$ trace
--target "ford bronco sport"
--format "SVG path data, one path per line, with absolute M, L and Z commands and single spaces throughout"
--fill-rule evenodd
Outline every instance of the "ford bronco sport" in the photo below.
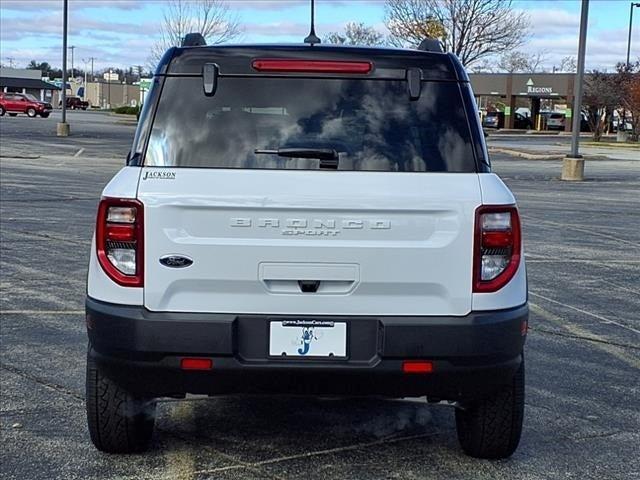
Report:
M 154 424 L 155 398 L 166 396 L 266 393 L 328 395 L 426 396 L 428 401 L 454 405 L 459 442 L 468 455 L 485 458 L 509 457 L 519 442 L 524 410 L 524 345 L 528 320 L 527 285 L 519 218 L 513 195 L 491 168 L 467 74 L 455 56 L 435 48 L 415 50 L 312 45 L 228 46 L 188 45 L 167 50 L 157 69 L 126 164 L 105 187 L 99 206 L 89 268 L 86 319 L 89 339 L 86 386 L 88 425 L 94 446 L 106 452 L 142 451 L 149 446 Z

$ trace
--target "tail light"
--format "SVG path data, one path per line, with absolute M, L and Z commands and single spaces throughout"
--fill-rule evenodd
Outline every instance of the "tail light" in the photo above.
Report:
M 284 59 L 256 59 L 252 61 L 252 66 L 255 70 L 269 72 L 330 73 L 366 74 L 370 72 L 373 66 L 372 62 L 366 61 L 338 61 L 316 60 Z
M 521 254 L 521 234 L 519 217 L 517 208 L 513 206 L 482 206 L 476 209 L 474 251 L 473 282 L 473 291 L 483 293 L 497 291 L 508 283 L 513 277 L 519 266 Z
M 122 286 L 143 287 L 144 230 L 143 215 L 144 211 L 142 203 L 136 200 L 111 198 L 103 198 L 99 204 L 96 228 L 96 249 L 99 262 L 106 274 L 115 282 Z

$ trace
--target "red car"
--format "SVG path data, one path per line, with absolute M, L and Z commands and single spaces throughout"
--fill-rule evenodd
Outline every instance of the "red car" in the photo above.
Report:
M 34 96 L 29 94 L 13 93 L 0 93 L 0 116 L 3 116 L 6 112 L 11 116 L 15 116 L 19 113 L 24 113 L 31 117 L 39 115 L 43 118 L 47 118 L 50 114 L 52 110 L 52 104 L 40 101 Z

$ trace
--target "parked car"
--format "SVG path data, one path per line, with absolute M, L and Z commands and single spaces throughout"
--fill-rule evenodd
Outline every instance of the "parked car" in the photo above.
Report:
M 66 108 L 74 110 L 79 109 L 86 110 L 89 106 L 89 102 L 83 100 L 77 96 L 66 96 Z M 63 104 L 61 99 L 58 103 L 59 107 Z
M 566 114 L 562 113 L 555 112 L 548 115 L 547 120 L 547 130 L 565 130 L 565 115 Z
M 487 113 L 484 119 L 483 118 L 482 126 L 486 128 L 504 128 L 505 124 L 505 117 L 504 112 L 492 111 Z M 514 120 L 514 129 L 523 129 L 527 130 L 532 128 L 532 124 L 531 119 L 521 114 L 516 112 Z
M 553 112 L 548 114 L 547 119 L 547 130 L 559 130 L 564 131 L 567 120 L 564 113 Z M 587 116 L 583 111 L 581 115 L 580 132 L 587 132 L 591 131 Z M 570 118 L 568 121 L 572 121 Z
M 617 115 L 616 117 L 612 117 L 610 129 L 613 132 L 617 132 L 621 123 L 620 119 Z M 625 122 L 625 126 L 624 130 L 629 132 L 633 131 L 633 125 L 630 119 L 628 117 Z
M 43 118 L 47 118 L 50 114 L 53 106 L 49 103 L 40 101 L 30 94 L 12 93 L 0 93 L 0 117 L 7 113 L 11 116 L 15 116 L 20 113 L 24 113 L 31 117 L 41 116 Z
M 268 394 L 420 396 L 455 407 L 458 440 L 466 454 L 484 458 L 507 458 L 518 446 L 524 414 L 524 347 L 528 321 L 527 284 L 519 215 L 514 196 L 490 167 L 467 72 L 456 57 L 439 49 L 415 50 L 334 46 L 215 46 L 172 47 L 162 58 L 144 106 L 127 162 L 102 191 L 90 255 L 86 304 L 86 322 L 89 340 L 86 385 L 87 420 L 91 439 L 98 449 L 112 453 L 147 450 L 153 432 L 156 398 L 198 394 Z
M 482 127 L 487 128 L 494 128 L 498 129 L 500 128 L 504 128 L 504 113 L 497 111 L 488 111 L 482 121 Z
M 526 116 L 519 113 L 515 114 L 514 124 L 514 128 L 519 129 L 529 130 L 533 127 L 532 123 L 531 118 Z

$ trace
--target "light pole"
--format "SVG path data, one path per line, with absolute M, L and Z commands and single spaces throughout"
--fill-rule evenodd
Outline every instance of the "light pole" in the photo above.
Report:
M 63 0 L 63 61 L 62 76 L 63 74 L 62 83 L 62 95 L 61 99 L 62 107 L 62 121 L 57 124 L 57 136 L 68 136 L 70 132 L 70 127 L 66 120 L 66 96 L 67 74 L 67 35 L 68 13 L 68 0 Z
M 71 77 L 74 78 L 75 78 L 74 64 L 74 51 L 76 47 L 75 46 L 72 46 L 68 47 L 71 52 Z
M 631 42 L 632 28 L 633 8 L 636 7 L 640 7 L 640 3 L 637 3 L 631 2 L 630 7 L 629 33 L 628 34 L 628 46 L 627 48 L 626 65 L 628 69 L 630 62 L 630 50 Z
M 581 112 L 583 91 L 586 45 L 588 18 L 589 0 L 582 0 L 579 43 L 575 94 L 574 98 L 572 120 L 572 135 L 571 154 L 564 158 L 561 179 L 571 181 L 579 181 L 584 180 L 584 159 L 579 153 L 579 139 L 581 123 Z

